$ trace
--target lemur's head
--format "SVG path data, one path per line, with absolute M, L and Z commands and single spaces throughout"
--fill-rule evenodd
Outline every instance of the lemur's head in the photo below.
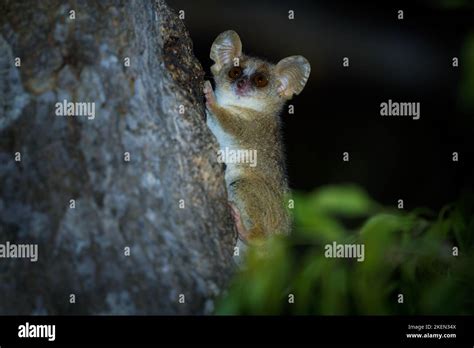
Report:
M 303 56 L 291 56 L 283 59 L 275 65 L 259 59 L 242 54 L 242 43 L 236 31 L 229 30 L 220 34 L 215 40 L 211 49 L 210 57 L 215 63 L 211 68 L 216 84 L 216 94 L 220 103 L 231 105 L 241 105 L 257 109 L 262 109 L 272 106 L 280 105 L 302 91 L 308 79 L 311 70 L 309 62 Z

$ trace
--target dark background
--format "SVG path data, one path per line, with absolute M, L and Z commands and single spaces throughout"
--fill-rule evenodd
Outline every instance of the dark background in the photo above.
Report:
M 329 1 L 265 1 L 261 0 L 211 1 L 168 0 L 169 4 L 177 11 L 185 10 L 185 23 L 193 40 L 195 53 L 209 76 L 212 62 L 209 58 L 209 50 L 214 39 L 221 32 L 230 29 L 237 31 L 241 37 L 244 52 L 276 62 L 287 56 L 301 54 L 311 62 L 312 72 L 304 91 L 290 102 L 295 108 L 295 115 L 282 114 L 290 185 L 293 189 L 308 191 L 323 185 L 351 182 L 361 185 L 379 202 L 390 205 L 403 198 L 407 209 L 424 206 L 436 209 L 458 198 L 461 192 L 471 189 L 473 173 L 470 163 L 472 159 L 473 114 L 462 107 L 459 96 L 466 63 L 462 58 L 467 36 L 474 31 L 474 11 L 454 7 L 445 1 L 432 1 L 403 3 L 386 1 L 376 4 L 369 2 Z M 390 99 L 401 102 L 421 102 L 421 118 L 413 121 L 411 117 L 380 117 L 380 103 Z M 342 57 L 350 57 L 350 68 L 342 67 Z M 452 68 L 452 57 L 460 57 L 460 67 Z M 350 152 L 350 162 L 342 162 L 343 151 Z M 460 162 L 452 162 L 452 151 L 459 152 Z M 399 21 L 396 14 L 399 9 L 404 10 L 404 19 Z M 288 10 L 295 10 L 295 20 L 288 20 Z

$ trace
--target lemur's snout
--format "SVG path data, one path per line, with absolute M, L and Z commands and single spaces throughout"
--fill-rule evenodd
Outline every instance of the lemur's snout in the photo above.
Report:
M 251 89 L 251 85 L 250 82 L 247 77 L 243 76 L 243 77 L 236 81 L 235 86 L 236 86 L 235 91 L 237 95 L 241 96 L 245 96 L 249 93 Z

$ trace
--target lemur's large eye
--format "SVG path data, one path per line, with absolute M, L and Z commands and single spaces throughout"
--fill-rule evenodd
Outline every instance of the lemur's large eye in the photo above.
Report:
M 231 79 L 235 79 L 239 78 L 242 74 L 242 68 L 237 66 L 230 68 L 228 75 Z
M 252 79 L 255 86 L 260 87 L 258 88 L 264 87 L 268 84 L 268 80 L 264 74 L 260 73 L 256 73 L 253 77 Z

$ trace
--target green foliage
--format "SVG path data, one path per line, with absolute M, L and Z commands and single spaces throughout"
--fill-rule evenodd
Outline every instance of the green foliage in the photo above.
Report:
M 275 237 L 270 240 L 267 254 L 263 257 L 258 250 L 250 250 L 246 258 L 246 264 L 236 278 L 227 294 L 220 300 L 217 310 L 217 314 L 314 314 L 331 315 L 356 314 L 474 314 L 474 225 L 472 196 L 442 209 L 438 216 L 421 209 L 411 212 L 381 206 L 375 202 L 360 188 L 350 185 L 324 187 L 311 194 L 294 193 L 295 206 L 294 210 L 295 226 L 293 234 L 289 237 Z M 365 258 L 361 263 L 355 258 L 325 258 L 325 245 L 334 243 L 354 243 L 364 245 Z M 459 256 L 453 256 L 453 246 L 459 247 Z M 398 303 L 398 294 L 404 294 L 404 303 Z M 289 294 L 294 295 L 294 303 L 289 303 Z
M 438 6 L 445 9 L 469 9 L 474 7 L 471 0 L 438 0 Z

